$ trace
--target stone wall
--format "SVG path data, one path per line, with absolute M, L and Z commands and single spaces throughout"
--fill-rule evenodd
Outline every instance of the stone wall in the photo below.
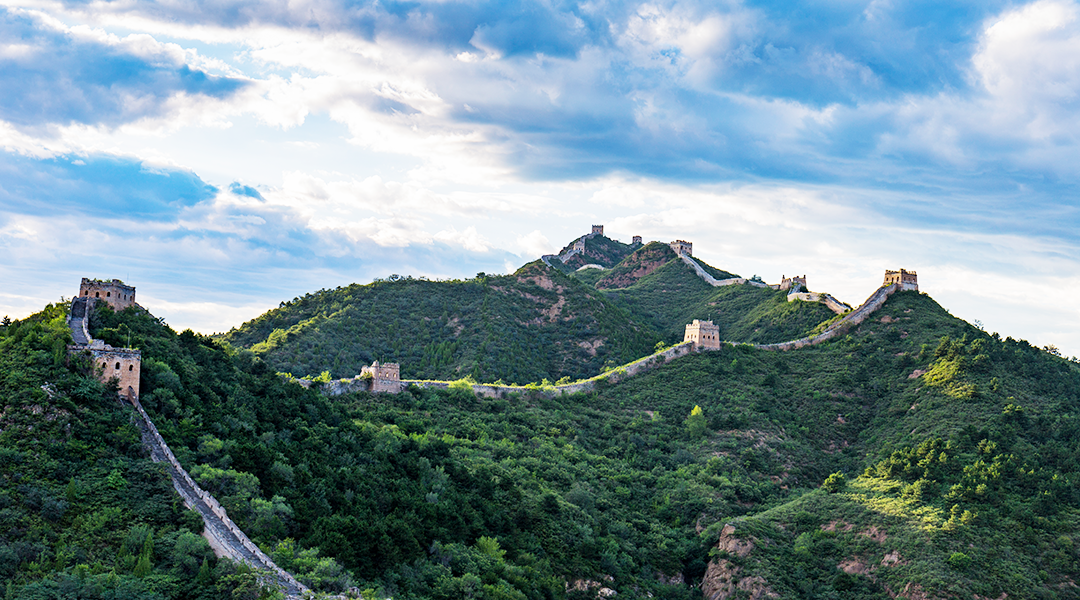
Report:
M 756 345 L 757 348 L 765 350 L 779 350 L 784 351 L 817 344 L 828 340 L 847 332 L 850 328 L 862 322 L 882 305 L 890 295 L 900 290 L 900 286 L 896 284 L 888 286 L 883 286 L 877 290 L 859 307 L 818 335 L 775 344 Z
M 87 326 L 93 307 L 97 300 L 91 296 L 81 296 L 73 299 L 67 320 L 75 344 L 67 347 L 69 354 L 77 354 L 82 353 L 89 356 L 99 380 L 106 383 L 115 377 L 118 381 L 120 394 L 125 397 L 138 397 L 140 392 L 141 358 L 141 351 L 136 349 L 116 348 L 90 337 Z M 83 283 L 90 281 L 84 278 Z
M 142 441 L 154 461 L 166 463 L 175 489 L 187 507 L 197 511 L 204 520 L 205 534 L 213 539 L 212 546 L 218 556 L 245 563 L 257 569 L 265 571 L 269 574 L 267 583 L 275 583 L 291 598 L 297 598 L 311 590 L 299 582 L 290 574 L 279 567 L 238 528 L 218 501 L 195 482 L 180 464 L 137 399 L 133 399 L 132 404 L 136 410 L 137 423 L 142 433 Z

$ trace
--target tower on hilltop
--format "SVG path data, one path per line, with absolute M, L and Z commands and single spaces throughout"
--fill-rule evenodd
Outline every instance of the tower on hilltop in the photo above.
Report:
M 791 278 L 787 278 L 786 276 L 782 276 L 781 285 L 780 283 L 779 289 L 785 291 L 801 286 L 804 291 L 808 289 L 806 282 L 806 275 L 800 276 L 794 276 Z
M 676 240 L 668 244 L 676 254 L 681 255 L 692 256 L 692 243 L 684 240 Z
M 595 235 L 604 236 L 604 225 L 592 225 L 591 234 L 595 236 Z
M 908 271 L 901 269 L 898 271 L 886 270 L 884 278 L 883 286 L 888 286 L 894 284 L 898 284 L 901 290 L 909 290 L 918 291 L 917 273 L 914 271 Z
M 695 319 L 692 323 L 685 326 L 684 342 L 694 342 L 698 347 L 717 349 L 720 347 L 719 327 L 711 321 L 702 321 Z
M 636 235 L 632 237 L 632 244 L 642 244 L 642 236 L 638 235 Z
M 82 278 L 80 286 L 79 296 L 104 301 L 115 311 L 120 311 L 135 304 L 135 287 L 126 285 L 121 280 L 115 279 L 108 281 L 94 279 Z

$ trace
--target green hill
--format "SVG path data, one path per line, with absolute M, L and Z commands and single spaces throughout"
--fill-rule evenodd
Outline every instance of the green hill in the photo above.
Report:
M 606 268 L 612 268 L 641 245 L 635 244 L 625 244 L 601 235 L 583 236 L 585 247 L 584 252 L 572 256 L 564 263 L 556 257 L 551 259 L 551 264 L 565 272 L 575 271 L 587 264 L 596 264 Z M 557 255 L 562 256 L 572 249 L 578 240 L 574 240 L 560 251 Z
M 989 335 L 949 315 L 926 295 L 902 291 L 848 335 L 817 346 L 779 353 L 737 346 L 690 356 L 590 394 L 550 398 L 534 393 L 502 399 L 478 399 L 466 388 L 327 398 L 282 380 L 262 357 L 186 331 L 178 335 L 144 312 L 99 310 L 91 324 L 94 337 L 143 349 L 142 401 L 181 462 L 215 494 L 245 532 L 288 568 L 330 592 L 354 583 L 376 598 L 585 598 L 609 588 L 620 598 L 729 598 L 770 592 L 781 598 L 1009 598 L 1073 597 L 1079 574 L 1080 501 L 1075 484 L 1080 468 L 1080 366 L 1012 339 Z M 74 364 L 64 365 L 62 306 L 0 330 L 5 419 L 0 438 L 5 486 L 0 492 L 0 550 L 10 598 L 58 597 L 63 587 L 95 581 L 97 598 L 129 584 L 137 597 L 228 597 L 244 578 L 208 558 L 205 576 L 181 578 L 193 552 L 176 550 L 186 512 L 168 503 L 165 475 L 143 459 L 125 412 Z M 70 480 L 74 499 L 58 518 L 55 499 L 67 501 Z
M 637 250 L 593 283 L 610 300 L 638 321 L 647 324 L 662 334 L 668 343 L 682 341 L 685 325 L 695 319 L 710 320 L 719 325 L 722 339 L 739 342 L 770 343 L 799 338 L 836 315 L 823 304 L 814 302 L 787 302 L 787 292 L 749 285 L 733 285 L 714 287 L 703 280 L 665 244 L 653 242 Z M 730 279 L 738 276 L 708 265 L 699 259 L 692 259 L 716 279 Z
M 374 360 L 401 363 L 402 378 L 431 379 L 456 379 L 467 376 L 483 381 L 503 380 L 520 384 L 565 378 L 585 378 L 599 373 L 604 364 L 621 364 L 648 354 L 661 337 L 649 327 L 636 322 L 596 290 L 536 260 L 508 276 L 479 276 L 475 279 L 438 282 L 406 278 L 320 291 L 287 303 L 227 333 L 223 338 L 237 347 L 250 349 L 275 369 L 303 376 L 329 371 L 335 377 L 351 377 Z

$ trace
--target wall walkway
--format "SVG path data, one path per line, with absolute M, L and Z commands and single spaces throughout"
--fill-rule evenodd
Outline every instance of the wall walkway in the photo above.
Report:
M 289 598 L 298 598 L 311 591 L 278 566 L 243 533 L 228 516 L 224 509 L 213 496 L 198 486 L 178 462 L 136 397 L 130 399 L 136 410 L 137 424 L 141 431 L 143 444 L 149 451 L 153 461 L 165 463 L 174 487 L 186 506 L 198 512 L 204 521 L 206 535 L 213 538 L 215 549 L 236 562 L 242 562 L 267 574 L 265 584 L 278 585 Z
M 305 594 L 310 594 L 311 590 L 299 582 L 291 575 L 279 567 L 246 536 L 228 516 L 225 510 L 213 496 L 199 487 L 179 463 L 139 402 L 138 397 L 129 391 L 128 399 L 136 410 L 136 423 L 140 430 L 143 445 L 148 450 L 153 461 L 165 463 L 175 489 L 187 507 L 196 510 L 204 520 L 204 535 L 208 536 L 217 555 L 247 564 L 263 573 L 263 584 L 279 586 L 288 598 L 299 598 Z M 87 329 L 87 321 L 92 308 L 89 297 L 77 297 L 72 302 L 68 322 L 74 340 L 78 348 L 104 346 L 102 341 L 91 338 Z

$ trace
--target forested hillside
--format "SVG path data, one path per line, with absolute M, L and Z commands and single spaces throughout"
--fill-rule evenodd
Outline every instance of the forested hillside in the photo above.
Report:
M 634 320 L 592 288 L 537 261 L 508 276 L 478 276 L 474 279 L 437 282 L 403 278 L 322 291 L 292 300 L 223 336 L 231 344 L 252 350 L 276 370 L 302 376 L 329 371 L 333 377 L 351 377 L 374 360 L 400 363 L 402 378 L 453 379 L 469 376 L 481 381 L 525 384 L 545 380 L 586 378 L 599 373 L 604 365 L 619 365 L 650 353 L 661 337 L 653 329 Z
M 636 320 L 647 324 L 660 333 L 668 344 L 683 340 L 685 324 L 695 319 L 710 320 L 719 325 L 721 338 L 730 341 L 761 343 L 771 343 L 797 339 L 836 315 L 824 305 L 816 302 L 787 302 L 787 292 L 749 285 L 733 285 L 714 287 L 704 281 L 666 245 L 653 242 L 636 251 L 594 282 L 606 297 Z M 704 269 L 717 279 L 733 278 L 737 276 L 694 259 Z
M 658 342 L 681 342 L 686 324 L 698 318 L 719 323 L 723 340 L 769 344 L 801 337 L 835 315 L 821 303 L 786 302 L 786 293 L 744 284 L 715 288 L 706 283 L 665 244 L 654 242 L 644 246 L 628 246 L 601 236 L 586 238 L 589 261 L 618 262 L 610 269 L 592 269 L 566 274 L 539 261 L 527 264 L 511 276 L 480 275 L 470 280 L 436 281 L 400 277 L 316 292 L 293 300 L 223 335 L 225 342 L 252 351 L 278 371 L 301 377 L 328 373 L 333 378 L 352 377 L 373 360 L 400 363 L 402 378 L 451 380 L 469 376 L 478 381 L 526 384 L 534 382 L 583 379 L 649 354 Z M 719 279 L 735 276 L 698 261 L 701 267 Z
M 624 598 L 694 598 L 733 590 L 771 592 L 783 598 L 921 598 L 1076 597 L 1080 503 L 1074 483 L 1080 471 L 1080 368 L 1023 342 L 984 333 L 952 317 L 925 295 L 901 291 L 847 337 L 786 353 L 737 346 L 690 356 L 591 394 L 546 398 L 539 394 L 480 400 L 464 385 L 444 392 L 411 388 L 398 395 L 357 394 L 329 400 L 283 380 L 258 356 L 188 332 L 176 334 L 146 313 L 97 311 L 92 333 L 98 338 L 144 349 L 142 402 L 188 471 L 219 497 L 235 520 L 283 566 L 325 591 L 356 585 L 379 598 L 592 598 L 606 587 Z M 6 556 L 13 598 L 53 597 L 43 592 L 90 575 L 100 590 L 149 585 L 164 597 L 189 597 L 243 582 L 198 548 L 196 578 L 170 587 L 161 583 L 194 564 L 173 548 L 187 525 L 160 469 L 142 459 L 133 427 L 106 391 L 63 361 L 62 307 L 4 330 L 5 389 L 4 464 L 4 540 L 29 545 Z M 141 495 L 119 494 L 138 476 Z
M 68 357 L 64 348 L 71 340 L 65 320 L 67 304 L 58 304 L 26 319 L 0 328 L 0 579 L 6 600 L 103 599 L 182 599 L 256 598 L 264 593 L 254 574 L 242 565 L 216 559 L 202 536 L 202 518 L 184 507 L 163 468 L 145 456 L 129 411 L 118 402 L 116 388 L 108 389 L 89 374 L 90 364 Z M 155 330 L 165 331 L 155 319 L 145 316 Z M 140 320 L 129 314 L 126 325 Z

